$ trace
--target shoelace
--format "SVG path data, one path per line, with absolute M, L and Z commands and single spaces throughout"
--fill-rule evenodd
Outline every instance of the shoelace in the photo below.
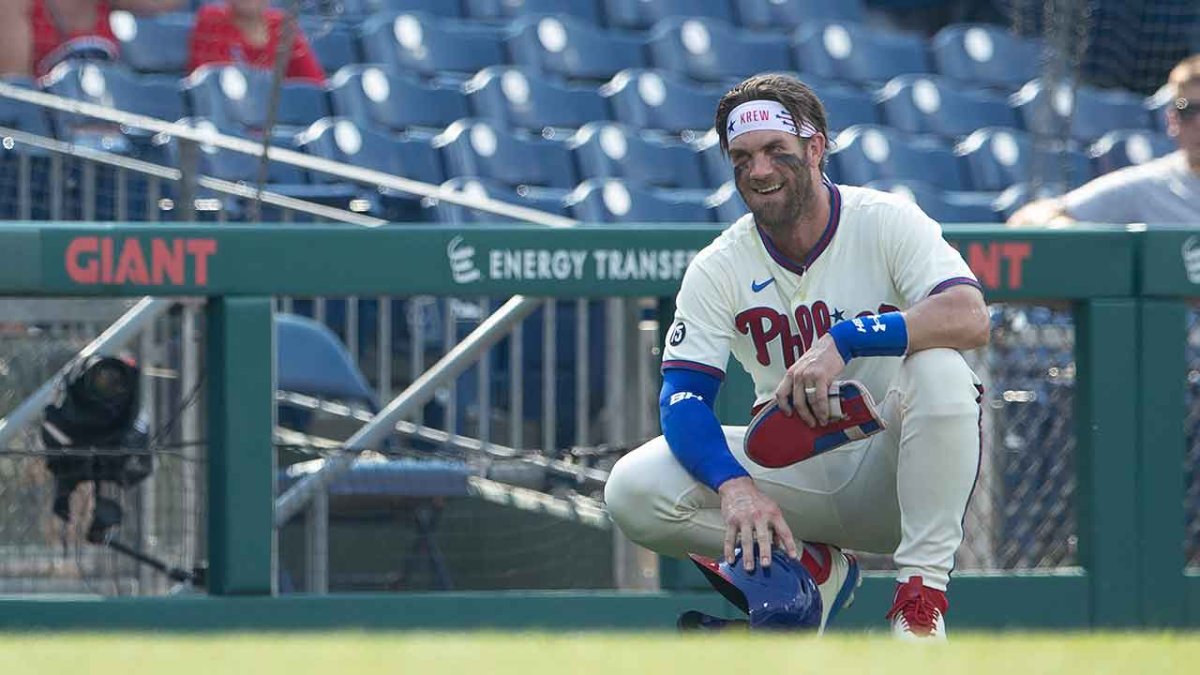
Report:
M 931 603 L 919 595 L 894 610 L 890 618 L 898 614 L 902 616 L 911 631 L 915 633 L 930 634 L 935 630 L 938 609 Z

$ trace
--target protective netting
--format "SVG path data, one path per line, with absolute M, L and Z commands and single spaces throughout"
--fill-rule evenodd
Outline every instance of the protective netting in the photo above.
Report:
M 1185 425 L 1187 452 L 1183 468 L 1185 484 L 1186 566 L 1200 569 L 1200 310 L 1194 308 L 1188 315 L 1188 341 L 1186 355 L 1188 367 L 1187 375 L 1187 398 L 1188 412 Z

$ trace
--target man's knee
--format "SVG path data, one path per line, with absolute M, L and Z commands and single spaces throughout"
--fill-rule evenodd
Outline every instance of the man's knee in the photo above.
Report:
M 919 400 L 923 408 L 932 414 L 951 414 L 959 412 L 977 415 L 977 401 L 980 391 L 975 376 L 960 352 L 946 348 L 935 348 L 917 352 L 906 357 L 902 369 L 903 387 L 906 400 L 913 402 Z
M 642 447 L 622 457 L 613 467 L 605 486 L 605 501 L 607 510 L 614 523 L 629 537 L 635 539 L 633 531 L 638 529 L 639 514 L 643 519 L 653 498 L 655 488 L 653 478 L 637 466 L 640 462 L 638 455 Z

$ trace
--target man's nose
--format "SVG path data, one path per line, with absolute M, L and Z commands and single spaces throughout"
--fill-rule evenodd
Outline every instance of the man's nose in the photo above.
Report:
M 764 154 L 755 154 L 748 160 L 747 177 L 752 179 L 768 177 L 772 172 L 774 168 L 769 158 Z

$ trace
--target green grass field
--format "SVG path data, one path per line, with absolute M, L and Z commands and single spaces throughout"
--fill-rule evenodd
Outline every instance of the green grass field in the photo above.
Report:
M 1029 674 L 1034 673 L 1200 673 L 1200 634 L 1159 634 L 959 635 L 948 645 L 900 644 L 883 635 L 846 635 L 823 638 L 735 634 L 684 636 L 669 634 L 406 633 L 262 634 L 223 634 L 178 636 L 53 634 L 38 636 L 0 636 L 0 673 L 50 675 L 183 675 L 282 674 L 321 673 L 325 675 L 462 673 L 470 675 L 613 674 L 719 673 L 730 675 L 813 673 Z

